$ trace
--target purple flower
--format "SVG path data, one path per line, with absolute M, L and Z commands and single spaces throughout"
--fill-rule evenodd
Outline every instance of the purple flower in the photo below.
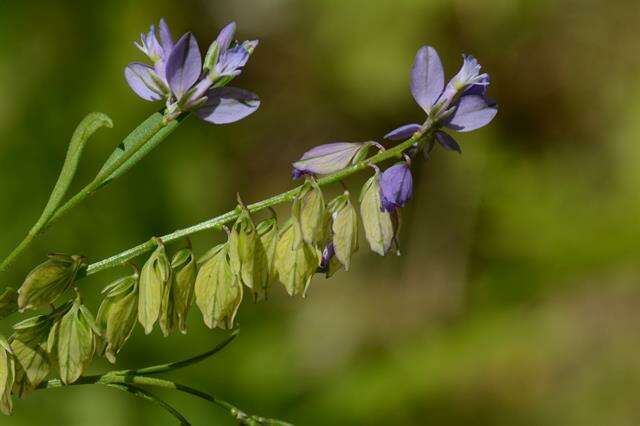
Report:
M 405 161 L 394 165 L 384 171 L 380 177 L 380 188 L 381 210 L 390 212 L 404 206 L 412 197 L 412 176 L 409 166 Z
M 214 58 L 205 57 L 205 66 L 208 59 L 212 61 L 213 69 L 203 68 L 203 60 L 197 40 L 191 33 L 185 33 L 175 44 L 170 31 L 164 19 L 160 21 L 158 34 L 153 24 L 148 33 L 141 35 L 140 43 L 134 43 L 153 62 L 153 66 L 138 62 L 130 63 L 125 69 L 125 77 L 132 90 L 143 99 L 149 101 L 165 100 L 166 104 L 165 120 L 169 121 L 186 111 L 193 111 L 203 120 L 216 124 L 223 124 L 237 121 L 249 115 L 259 108 L 260 102 L 258 96 L 241 88 L 223 87 L 232 79 L 240 74 L 258 41 L 251 41 L 231 46 L 235 30 L 235 23 L 231 23 L 224 28 L 209 50 L 215 52 Z
M 473 56 L 463 54 L 463 64 L 460 70 L 445 86 L 444 73 L 440 59 L 435 49 L 429 46 L 424 46 L 417 53 L 411 72 L 411 92 L 418 105 L 426 112 L 428 119 L 423 125 L 417 124 L 408 124 L 400 127 L 388 133 L 385 138 L 395 140 L 405 139 L 413 135 L 417 132 L 423 132 L 427 125 L 444 126 L 459 132 L 468 132 L 482 127 L 490 122 L 497 113 L 497 104 L 485 97 L 486 89 L 490 82 L 488 74 L 480 72 L 481 66 Z M 436 133 L 436 141 L 446 149 L 460 150 L 458 145 L 449 135 L 443 136 Z
M 296 179 L 304 175 L 319 175 L 330 174 L 341 170 L 347 167 L 361 150 L 368 147 L 368 144 L 359 143 L 337 142 L 317 146 L 304 153 L 301 159 L 293 163 L 293 177 Z
M 333 242 L 329 242 L 324 248 L 322 252 L 322 255 L 319 267 L 317 269 L 317 273 L 329 273 L 330 269 L 331 260 L 335 257 L 335 248 Z

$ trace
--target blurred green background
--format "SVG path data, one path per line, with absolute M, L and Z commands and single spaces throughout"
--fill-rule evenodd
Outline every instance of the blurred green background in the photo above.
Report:
M 415 170 L 415 198 L 405 210 L 401 257 L 378 258 L 362 244 L 351 271 L 327 280 L 315 277 L 306 300 L 288 298 L 279 285 L 267 303 L 253 304 L 246 300 L 239 314 L 241 337 L 216 358 L 170 376 L 226 398 L 251 412 L 286 419 L 298 425 L 636 425 L 640 423 L 640 265 L 640 199 L 637 188 L 640 177 L 640 43 L 637 30 L 640 8 L 636 0 L 455 0 L 331 0 L 123 1 L 82 2 L 70 1 L 0 1 L 0 252 L 7 253 L 37 217 L 57 176 L 70 134 L 84 114 L 96 109 L 112 116 L 116 127 L 98 132 L 85 154 L 76 184 L 88 181 L 120 139 L 158 107 L 137 98 L 123 80 L 125 64 L 144 58 L 131 44 L 148 25 L 165 15 L 175 35 L 192 29 L 204 49 L 226 22 L 237 20 L 240 38 L 259 38 L 262 42 L 236 85 L 258 92 L 263 102 L 260 112 L 237 124 L 215 127 L 191 118 L 131 173 L 81 206 L 44 237 L 1 280 L 15 286 L 48 251 L 84 253 L 94 261 L 155 236 L 195 223 L 234 207 L 236 191 L 249 203 L 291 187 L 289 164 L 308 148 L 327 141 L 376 139 L 398 125 L 423 119 L 408 90 L 408 74 L 416 49 L 427 43 L 438 48 L 449 76 L 458 70 L 463 52 L 475 54 L 493 79 L 489 94 L 500 103 L 499 115 L 489 127 L 460 137 L 463 156 L 437 151 L 429 163 L 418 161 Z M 120 392 L 95 386 L 37 392 L 17 405 L 14 417 L 0 419 L 1 425 L 171 425 L 175 421 L 153 405 Z M 174 360 L 206 350 L 226 334 L 205 329 L 198 311 L 193 309 L 188 336 L 143 336 L 140 328 L 118 358 L 121 369 Z M 159 392 L 197 425 L 234 423 L 222 410 L 187 396 Z M 82 282 L 89 305 L 97 312 L 99 289 L 126 269 L 100 274 Z M 207 232 L 193 238 L 199 253 L 224 237 Z M 91 372 L 107 371 L 108 364 L 98 360 Z M 363 176 L 346 182 L 357 193 Z

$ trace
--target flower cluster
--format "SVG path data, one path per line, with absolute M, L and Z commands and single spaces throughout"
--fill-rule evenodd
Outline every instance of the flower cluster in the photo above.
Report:
M 162 18 L 158 30 L 152 25 L 147 33 L 141 35 L 140 43 L 134 43 L 152 62 L 152 66 L 139 62 L 131 62 L 125 69 L 125 77 L 132 90 L 143 99 L 149 101 L 166 100 L 166 121 L 171 120 L 186 111 L 192 111 L 203 120 L 216 124 L 231 123 L 240 120 L 254 112 L 261 105 L 258 96 L 246 90 L 233 87 L 224 87 L 227 83 L 240 74 L 258 43 L 257 39 L 240 43 L 233 42 L 236 27 L 234 23 L 228 24 L 220 33 L 215 41 L 211 44 L 203 61 L 198 42 L 192 33 L 185 33 L 175 44 L 169 27 Z
M 87 266 L 85 256 L 54 254 L 28 274 L 18 291 L 7 288 L 0 296 L 0 319 L 16 312 L 51 307 L 50 313 L 34 316 L 14 325 L 14 333 L 8 340 L 0 335 L 0 412 L 12 413 L 12 395 L 24 397 L 43 383 L 55 368 L 63 384 L 77 382 L 97 353 L 113 363 L 138 323 L 148 335 L 158 326 L 164 337 L 178 331 L 186 333 L 187 316 L 195 303 L 207 327 L 233 329 L 237 312 L 247 290 L 255 301 L 264 300 L 273 284 L 279 281 L 290 296 L 305 295 L 315 274 L 320 273 L 329 277 L 340 269 L 349 270 L 352 256 L 358 249 L 360 222 L 367 242 L 373 252 L 385 257 L 397 243 L 400 210 L 412 197 L 411 158 L 421 151 L 427 153 L 437 144 L 446 150 L 460 151 L 459 145 L 443 128 L 464 132 L 477 129 L 489 123 L 497 113 L 497 105 L 485 96 L 490 76 L 480 72 L 480 65 L 472 56 L 464 56 L 462 68 L 446 85 L 440 60 L 434 48 L 425 46 L 418 51 L 411 73 L 411 93 L 427 116 L 425 123 L 403 125 L 384 136 L 391 140 L 408 139 L 388 150 L 376 142 L 336 142 L 313 147 L 293 164 L 293 178 L 305 178 L 299 188 L 281 195 L 281 200 L 291 201 L 291 217 L 280 225 L 275 214 L 256 223 L 253 213 L 240 200 L 237 209 L 215 225 L 236 219 L 230 229 L 225 228 L 227 238 L 198 258 L 189 245 L 170 254 L 160 238 L 153 239 L 155 249 L 140 268 L 106 286 L 96 320 L 79 296 L 58 306 L 53 305 L 70 289 Z M 165 121 L 171 120 L 188 111 L 211 123 L 228 123 L 242 119 L 259 108 L 259 99 L 251 92 L 224 86 L 241 72 L 258 42 L 252 40 L 234 44 L 235 23 L 227 25 L 212 44 L 203 60 L 195 37 L 189 32 L 175 42 L 166 23 L 161 19 L 157 33 L 153 25 L 136 46 L 151 59 L 152 65 L 132 63 L 125 68 L 125 76 L 132 89 L 146 101 L 166 101 Z M 356 205 L 347 189 L 327 203 L 320 184 L 335 182 L 353 172 L 364 169 L 369 164 L 375 172 L 364 184 Z M 381 171 L 376 164 L 395 157 L 405 159 Z M 317 176 L 334 174 L 323 182 Z M 369 156 L 372 147 L 379 151 Z
M 427 120 L 422 124 L 409 124 L 401 126 L 385 135 L 385 139 L 396 140 L 415 138 L 416 146 L 424 148 L 426 144 L 425 156 L 436 142 L 445 150 L 461 152 L 459 144 L 447 133 L 441 130 L 442 126 L 460 132 L 468 132 L 484 126 L 494 118 L 497 112 L 497 105 L 485 96 L 490 81 L 488 74 L 480 72 L 481 68 L 474 56 L 463 55 L 463 65 L 457 74 L 445 85 L 444 71 L 438 54 L 433 47 L 423 46 L 417 53 L 411 72 L 411 92 L 418 105 L 427 113 Z M 368 148 L 372 143 L 355 143 L 339 142 L 326 144 L 315 147 L 303 154 L 301 159 L 293 163 L 293 177 L 298 178 L 304 175 L 324 175 L 338 172 L 366 158 Z M 412 178 L 408 156 L 406 161 L 395 164 L 383 172 L 379 177 L 380 195 L 379 208 L 385 212 L 393 212 L 407 203 L 412 197 Z

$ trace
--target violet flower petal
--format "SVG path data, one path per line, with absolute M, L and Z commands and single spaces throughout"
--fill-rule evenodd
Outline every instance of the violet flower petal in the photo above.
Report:
M 423 46 L 417 52 L 411 72 L 411 91 L 414 98 L 424 111 L 429 113 L 432 107 L 442 92 L 444 87 L 444 73 L 441 61 L 435 49 L 430 46 Z
M 497 113 L 497 107 L 494 102 L 488 100 L 482 96 L 472 95 L 468 95 L 461 98 L 453 115 L 445 125 L 454 130 L 461 132 L 467 132 L 475 130 L 484 126 L 490 122 L 494 118 Z
M 437 131 L 435 135 L 436 140 L 443 149 L 450 151 L 455 151 L 461 154 L 461 148 L 454 138 L 445 132 Z
M 251 92 L 242 89 L 231 87 L 223 87 L 219 88 L 213 88 L 206 93 L 207 99 L 204 105 L 194 112 L 203 120 L 216 124 L 225 124 L 234 122 L 242 119 L 256 111 L 260 105 L 260 101 L 257 95 Z
M 226 51 L 230 46 L 236 31 L 236 22 L 231 22 L 225 26 L 220 32 L 216 40 L 216 41 L 220 47 L 220 52 Z
M 405 205 L 412 198 L 412 176 L 408 164 L 403 162 L 394 165 L 387 169 L 381 174 L 380 179 L 381 210 L 391 212 Z
M 385 139 L 396 140 L 400 140 L 408 138 L 418 131 L 421 130 L 421 126 L 418 124 L 408 124 L 397 128 L 388 133 L 384 137 Z
M 336 142 L 317 146 L 304 153 L 300 160 L 293 163 L 294 171 L 294 179 L 305 174 L 321 175 L 334 173 L 347 167 L 362 147 L 361 143 Z
M 143 63 L 138 62 L 134 62 L 127 65 L 124 72 L 127 83 L 136 94 L 143 99 L 149 101 L 157 101 L 162 99 L 163 97 L 161 88 L 157 85 L 152 76 L 153 68 Z
M 485 75 L 480 82 L 472 85 L 463 93 L 463 96 L 472 95 L 485 96 L 489 85 L 490 84 L 490 80 L 489 76 L 485 74 Z
M 202 60 L 201 55 L 197 41 L 191 33 L 187 33 L 181 37 L 179 41 L 176 43 L 167 60 L 166 69 L 166 77 L 170 87 L 175 96 L 179 99 L 194 85 L 200 76 L 202 69 Z
M 162 48 L 165 60 L 171 52 L 174 46 L 173 38 L 170 30 L 164 18 L 161 18 L 159 25 L 159 30 L 160 44 Z

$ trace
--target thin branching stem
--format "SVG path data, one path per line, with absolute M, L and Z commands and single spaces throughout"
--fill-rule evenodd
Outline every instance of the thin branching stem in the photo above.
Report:
M 359 162 L 343 170 L 319 179 L 318 185 L 323 186 L 336 183 L 371 166 L 393 158 L 402 159 L 405 151 L 415 145 L 424 143 L 432 133 L 432 127 L 415 134 L 410 138 L 389 149 L 382 151 L 367 159 Z M 80 274 L 79 278 L 121 265 L 131 259 L 153 250 L 156 246 L 154 239 L 150 240 L 110 257 L 91 264 Z M 240 215 L 240 209 L 236 208 L 221 215 L 191 226 L 159 237 L 165 243 L 169 243 L 203 231 L 222 228 L 222 226 L 235 220 Z M 285 192 L 247 206 L 248 210 L 252 213 L 271 208 L 276 205 L 292 201 L 300 190 L 301 185 Z

